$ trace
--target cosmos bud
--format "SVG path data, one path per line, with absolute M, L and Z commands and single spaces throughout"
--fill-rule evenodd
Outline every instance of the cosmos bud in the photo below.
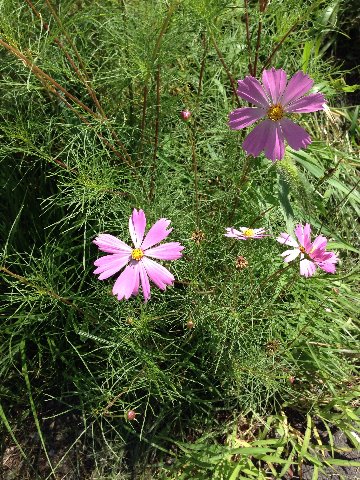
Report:
M 135 420 L 136 414 L 136 412 L 132 410 L 129 410 L 126 415 L 127 420 L 131 421 Z
M 180 115 L 182 119 L 186 122 L 190 119 L 191 115 L 191 112 L 188 110 L 184 110 L 180 112 Z

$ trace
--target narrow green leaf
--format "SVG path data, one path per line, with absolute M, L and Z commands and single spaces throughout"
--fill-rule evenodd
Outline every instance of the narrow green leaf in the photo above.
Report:
M 280 205 L 284 216 L 285 222 L 286 220 L 287 231 L 290 232 L 294 230 L 294 214 L 289 199 L 289 186 L 287 182 L 280 176 L 279 177 L 278 186 L 279 190 L 278 192 Z
M 307 415 L 307 427 L 305 432 L 303 444 L 301 450 L 300 455 L 303 456 L 305 455 L 308 449 L 311 435 L 312 427 L 312 420 L 310 415 L 308 413 Z

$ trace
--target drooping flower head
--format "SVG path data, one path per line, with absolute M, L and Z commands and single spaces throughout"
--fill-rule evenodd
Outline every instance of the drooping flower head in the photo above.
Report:
M 265 229 L 263 228 L 254 229 L 246 227 L 240 227 L 240 231 L 232 227 L 227 227 L 229 228 L 226 228 L 227 233 L 223 235 L 231 238 L 235 238 L 239 240 L 260 239 L 265 237 L 269 235 L 265 234 Z
M 283 231 L 277 239 L 278 242 L 292 247 L 294 249 L 285 251 L 280 255 L 284 257 L 284 261 L 287 263 L 295 259 L 300 255 L 300 274 L 306 277 L 312 276 L 315 272 L 317 267 L 328 273 L 335 273 L 335 264 L 337 263 L 338 259 L 335 253 L 331 251 L 326 251 L 327 239 L 320 235 L 315 238 L 314 242 L 311 242 L 311 228 L 309 224 L 305 224 L 305 226 L 298 224 L 294 231 L 298 241 Z
M 133 295 L 137 295 L 141 284 L 143 295 L 146 302 L 150 297 L 150 285 L 149 278 L 160 290 L 165 290 L 167 285 L 172 285 L 175 277 L 164 267 L 151 259 L 168 260 L 175 260 L 181 258 L 184 247 L 179 242 L 170 242 L 154 246 L 162 241 L 170 234 L 173 229 L 169 228 L 170 220 L 163 218 L 159 219 L 150 229 L 145 237 L 146 218 L 143 210 L 134 210 L 129 219 L 129 229 L 134 248 L 129 246 L 115 236 L 108 234 L 99 234 L 93 242 L 100 250 L 109 254 L 98 259 L 93 263 L 97 267 L 93 273 L 98 275 L 100 280 L 106 279 L 124 269 L 115 282 L 112 292 L 119 299 L 128 299 Z
M 229 125 L 231 129 L 238 130 L 251 125 L 258 120 L 263 119 L 248 135 L 242 145 L 245 151 L 255 157 L 259 155 L 261 151 L 265 151 L 265 156 L 274 162 L 283 158 L 285 151 L 285 139 L 289 146 L 295 150 L 307 147 L 312 142 L 309 134 L 301 127 L 288 118 L 289 114 L 313 112 L 324 109 L 325 97 L 320 93 L 305 94 L 312 88 L 314 81 L 300 70 L 287 83 L 287 76 L 284 70 L 273 68 L 269 70 L 264 70 L 262 76 L 262 84 L 254 77 L 248 76 L 243 80 L 239 80 L 237 93 L 242 99 L 255 105 L 255 107 L 246 107 L 237 109 L 229 114 Z

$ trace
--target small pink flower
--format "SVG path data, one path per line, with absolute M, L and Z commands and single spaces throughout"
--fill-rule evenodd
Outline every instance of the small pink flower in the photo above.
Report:
M 190 119 L 191 115 L 191 112 L 188 110 L 184 110 L 180 112 L 180 115 L 182 119 L 186 122 Z
M 284 70 L 273 68 L 269 70 L 264 70 L 262 76 L 262 84 L 254 77 L 248 76 L 243 80 L 239 80 L 237 93 L 242 99 L 257 106 L 247 107 L 237 109 L 229 114 L 229 128 L 237 130 L 250 126 L 258 120 L 265 119 L 254 128 L 246 138 L 242 145 L 245 151 L 255 157 L 259 155 L 261 151 L 265 151 L 265 156 L 274 162 L 283 158 L 285 150 L 284 139 L 294 151 L 306 147 L 312 142 L 309 134 L 301 127 L 288 118 L 287 115 L 295 113 L 308 113 L 324 109 L 325 98 L 320 92 L 304 96 L 313 86 L 314 80 L 299 70 L 287 83 L 287 76 Z
M 145 301 L 150 298 L 150 285 L 149 278 L 160 290 L 165 290 L 167 285 L 172 285 L 175 277 L 164 267 L 158 263 L 154 262 L 151 258 L 163 260 L 176 260 L 182 256 L 181 251 L 185 248 L 177 242 L 170 242 L 153 247 L 168 236 L 173 229 L 167 229 L 171 221 L 164 218 L 159 219 L 150 229 L 144 239 L 146 220 L 143 210 L 134 209 L 132 215 L 129 219 L 129 229 L 134 248 L 129 246 L 115 236 L 108 234 L 99 234 L 94 241 L 101 251 L 111 254 L 97 259 L 94 264 L 97 268 L 93 273 L 98 274 L 101 281 L 117 273 L 124 267 L 124 269 L 115 282 L 112 292 L 119 300 L 138 294 L 140 283 Z
M 246 227 L 240 227 L 240 231 L 232 227 L 230 228 L 226 228 L 227 233 L 223 235 L 231 238 L 235 238 L 239 240 L 258 239 L 264 238 L 265 237 L 269 235 L 265 234 L 265 229 L 263 228 L 254 229 Z
M 294 231 L 298 241 L 295 240 L 288 234 L 283 231 L 277 239 L 278 242 L 293 247 L 293 250 L 287 250 L 280 255 L 284 257 L 284 261 L 287 263 L 295 259 L 300 255 L 300 274 L 306 277 L 310 277 L 314 274 L 317 266 L 327 273 L 335 273 L 335 264 L 337 263 L 338 259 L 335 253 L 326 251 L 327 239 L 321 235 L 316 237 L 313 243 L 311 240 L 311 228 L 309 224 L 305 224 L 305 226 L 298 224 Z

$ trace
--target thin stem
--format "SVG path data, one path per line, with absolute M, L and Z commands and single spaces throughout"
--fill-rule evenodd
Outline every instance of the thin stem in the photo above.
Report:
M 139 157 L 141 157 L 143 152 L 143 147 L 145 132 L 146 115 L 147 109 L 148 86 L 147 84 L 146 84 L 145 83 L 143 90 L 143 100 L 142 111 L 141 128 L 140 126 L 141 131 L 141 135 L 140 139 L 139 148 L 140 154 L 139 152 Z M 137 164 L 139 167 L 139 160 L 138 158 Z
M 250 299 L 246 306 L 243 308 L 246 308 L 252 304 L 253 300 L 258 294 L 263 286 L 273 279 L 279 277 L 290 268 L 293 266 L 290 264 L 285 267 L 282 267 L 277 270 L 272 274 L 267 277 L 261 282 L 259 284 L 256 290 L 254 290 L 253 294 Z
M 258 290 L 265 285 L 271 280 L 280 276 L 286 271 L 293 266 L 290 264 L 285 267 L 282 267 L 280 268 L 272 274 L 264 279 L 259 285 L 258 288 Z
M 128 87 L 129 97 L 129 121 L 130 125 L 134 126 L 134 95 L 133 80 L 134 79 L 130 78 Z M 124 28 L 125 32 L 129 27 L 128 26 L 128 17 L 126 5 L 125 0 L 121 0 L 121 5 L 123 9 L 124 15 L 123 13 L 123 18 L 125 29 Z M 129 41 L 128 36 L 125 37 L 125 41 L 124 50 L 125 58 L 130 58 L 129 47 Z
M 264 64 L 260 72 L 260 74 L 262 73 L 265 68 L 267 68 L 271 62 L 275 54 L 280 48 L 288 36 L 294 31 L 297 26 L 298 22 L 296 22 L 288 31 L 282 38 L 272 51 L 271 53 L 264 63 Z
M 262 212 L 250 222 L 250 227 L 253 227 L 257 221 L 261 219 L 267 213 L 275 208 L 275 206 L 272 206 Z
M 42 82 L 47 82 L 52 86 L 47 85 L 51 92 L 54 94 L 74 112 L 82 122 L 89 126 L 93 127 L 90 122 L 89 122 L 64 98 L 67 97 L 83 109 L 98 121 L 102 119 L 92 110 L 75 97 L 51 77 L 48 75 L 41 69 L 34 64 L 24 55 L 17 49 L 0 39 L 0 44 L 25 63 L 39 80 Z M 107 139 L 97 132 L 96 131 L 97 136 L 113 151 L 115 155 L 130 166 L 129 160 L 119 153 L 116 149 Z M 65 95 L 61 95 L 58 90 L 59 90 Z
M 86 72 L 86 68 L 74 44 L 64 28 L 60 19 L 57 15 L 56 12 L 48 0 L 47 4 L 52 14 L 62 30 L 63 33 L 75 53 L 75 54 L 84 73 L 82 73 L 75 63 L 73 59 L 67 51 L 61 41 L 55 37 L 54 42 L 64 53 L 74 71 L 85 87 L 104 120 L 108 123 L 108 119 L 97 97 L 94 89 L 92 88 L 90 80 Z M 125 146 L 119 139 L 115 131 L 110 127 L 110 132 L 113 138 L 122 150 L 130 165 L 131 163 L 131 158 Z M 37 17 L 39 18 L 47 32 L 50 33 L 50 28 L 48 24 L 43 21 L 42 17 L 30 0 L 25 0 Z
M 160 49 L 161 45 L 162 39 L 168 27 L 171 18 L 176 8 L 181 0 L 175 0 L 170 6 L 167 14 L 164 20 L 159 34 L 155 45 L 152 53 L 150 62 L 152 66 L 157 59 L 158 53 Z M 142 155 L 143 149 L 143 145 L 145 134 L 145 130 L 147 107 L 148 87 L 148 83 L 150 78 L 151 72 L 150 68 L 149 68 L 144 82 L 143 97 L 142 117 L 141 124 L 141 135 L 139 145 L 139 159 Z
M 60 27 L 67 41 L 73 50 L 82 69 L 84 73 L 83 75 L 74 63 L 70 56 L 66 53 L 63 45 L 56 39 L 54 40 L 64 51 L 71 64 L 79 78 L 82 80 L 88 92 L 102 116 L 106 118 L 105 113 L 98 100 L 95 92 L 91 85 L 89 78 L 86 72 L 86 68 L 78 51 L 75 45 L 65 29 L 60 18 L 49 0 L 45 0 L 46 3 L 51 13 Z M 25 0 L 30 6 L 31 0 Z
M 261 17 L 260 17 L 258 25 L 257 38 L 256 49 L 254 63 L 253 71 L 253 75 L 256 77 L 257 72 L 257 68 L 259 53 L 261 42 L 262 22 Z
M 156 83 L 156 108 L 155 129 L 154 148 L 153 157 L 153 161 L 151 170 L 150 193 L 149 197 L 150 201 L 154 198 L 155 183 L 155 176 L 156 166 L 157 154 L 159 139 L 159 131 L 160 109 L 161 105 L 160 104 L 160 63 L 157 68 Z
M 218 56 L 220 61 L 224 68 L 226 72 L 230 82 L 232 88 L 233 94 L 239 107 L 241 106 L 237 93 L 235 83 L 235 81 L 227 65 L 226 64 L 224 59 L 220 51 L 213 35 L 211 35 L 211 39 Z
M 266 59 L 260 72 L 260 75 L 264 69 L 269 65 L 273 57 L 282 45 L 288 36 L 294 31 L 297 26 L 304 18 L 299 16 L 294 24 L 286 33 L 272 51 L 268 58 Z M 312 2 L 307 11 L 308 16 L 314 9 L 318 7 L 319 3 L 320 2 Z
M 36 76 L 40 77 L 46 80 L 51 84 L 57 89 L 64 93 L 64 95 L 71 99 L 75 103 L 78 105 L 88 113 L 98 120 L 100 119 L 98 115 L 92 110 L 75 97 L 51 77 L 29 60 L 26 56 L 22 54 L 19 50 L 0 39 L 0 44 L 24 62 Z
M 190 137 L 192 153 L 192 165 L 194 176 L 195 201 L 196 224 L 196 229 L 199 230 L 200 228 L 199 207 L 199 203 L 198 180 L 198 165 L 197 161 L 195 141 L 195 137 L 190 125 L 189 124 Z
M 354 190 L 356 190 L 360 182 L 360 178 L 356 183 L 340 201 L 331 209 L 335 214 L 336 217 L 339 211 L 339 207 L 343 204 L 342 203 L 346 201 L 346 200 L 351 194 Z M 323 226 L 327 217 L 324 217 L 318 231 L 318 235 L 321 233 L 322 229 Z M 330 213 L 329 211 L 328 216 Z
M 78 118 L 86 125 L 90 128 L 94 129 L 94 126 L 83 116 L 61 95 L 54 89 L 49 90 L 56 95 Z M 126 163 L 130 167 L 132 166 L 127 159 L 121 155 L 119 151 L 101 134 L 95 129 L 95 133 L 100 140 L 120 159 Z
M 204 75 L 206 58 L 208 47 L 208 45 L 206 41 L 206 35 L 204 31 L 202 38 L 202 40 L 204 51 L 200 70 L 198 86 L 196 101 L 196 106 L 198 105 L 199 99 L 201 94 L 203 77 Z
M 51 297 L 69 306 L 77 311 L 83 315 L 85 315 L 85 313 L 71 301 L 69 299 L 62 297 L 56 293 L 50 290 L 42 288 L 34 284 L 24 277 L 13 272 L 9 270 L 4 266 L 0 266 L 0 271 L 4 272 L 5 274 L 14 278 L 20 282 L 33 288 L 39 293 L 45 293 Z
M 336 206 L 336 210 L 338 211 L 338 209 L 343 202 L 349 197 L 354 190 L 356 190 L 360 182 L 360 178 L 356 183 L 349 191 L 341 200 Z
M 322 183 L 330 178 L 336 171 L 338 167 L 343 160 L 343 158 L 340 158 L 333 168 L 329 169 L 323 176 L 323 177 L 319 179 L 315 186 L 315 189 L 319 187 Z
M 248 175 L 252 166 L 252 164 L 250 160 L 251 156 L 247 155 L 244 161 L 244 162 L 242 170 L 242 174 L 239 183 L 232 207 L 232 211 L 230 216 L 229 218 L 229 222 L 232 223 L 234 219 L 237 208 L 238 209 L 240 201 L 240 194 L 242 187 L 248 179 Z
M 248 53 L 248 66 L 250 75 L 253 75 L 253 70 L 251 60 L 252 55 L 251 54 L 251 47 L 250 34 L 249 21 L 248 4 L 248 0 L 244 0 L 245 10 L 245 16 L 246 34 L 246 38 Z

